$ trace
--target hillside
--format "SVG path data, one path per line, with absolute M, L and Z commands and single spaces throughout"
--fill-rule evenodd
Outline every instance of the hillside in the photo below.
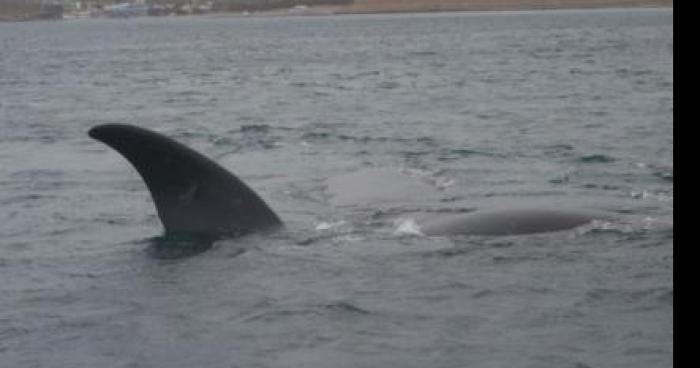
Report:
M 42 0 L 0 0 L 0 21 L 21 21 L 41 19 L 58 19 L 62 18 L 63 12 L 63 7 L 60 5 L 52 5 L 42 6 Z

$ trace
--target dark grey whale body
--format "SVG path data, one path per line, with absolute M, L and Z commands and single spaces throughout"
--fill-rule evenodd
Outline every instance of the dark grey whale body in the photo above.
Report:
M 252 232 L 280 228 L 283 222 L 258 195 L 233 174 L 216 163 L 186 146 L 160 134 L 140 127 L 121 124 L 107 124 L 94 127 L 89 131 L 89 135 L 113 148 L 126 158 L 137 170 L 147 185 L 167 234 L 192 233 L 220 236 L 239 236 Z M 450 235 L 513 235 L 560 231 L 574 228 L 608 216 L 583 212 L 536 208 L 532 209 L 514 209 L 483 211 L 434 217 L 419 224 L 422 233 L 429 236 Z

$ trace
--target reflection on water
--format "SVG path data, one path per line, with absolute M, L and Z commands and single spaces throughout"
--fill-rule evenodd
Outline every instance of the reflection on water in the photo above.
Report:
M 148 242 L 147 253 L 154 258 L 163 259 L 174 259 L 185 258 L 197 255 L 212 248 L 218 237 L 207 234 L 190 233 L 186 234 L 178 233 L 180 234 L 170 234 L 152 238 Z

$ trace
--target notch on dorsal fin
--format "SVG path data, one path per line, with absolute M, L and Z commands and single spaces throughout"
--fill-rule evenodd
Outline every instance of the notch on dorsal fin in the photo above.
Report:
M 180 143 L 153 131 L 131 125 L 119 124 L 106 124 L 94 127 L 88 132 L 89 136 L 106 144 L 120 153 L 135 167 L 147 185 L 167 234 L 180 233 L 195 233 L 215 235 L 234 236 L 281 226 L 281 220 L 258 195 L 234 175 L 210 159 Z

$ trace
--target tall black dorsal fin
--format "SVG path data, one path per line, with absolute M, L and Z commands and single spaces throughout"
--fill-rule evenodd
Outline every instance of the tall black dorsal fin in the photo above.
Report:
M 106 144 L 120 153 L 135 167 L 145 182 L 155 203 L 158 213 L 167 233 L 196 233 L 235 236 L 279 226 L 283 223 L 279 218 L 258 195 L 234 175 L 210 159 L 182 144 L 160 134 L 143 128 L 122 124 L 106 124 L 93 127 L 89 132 L 89 136 Z

